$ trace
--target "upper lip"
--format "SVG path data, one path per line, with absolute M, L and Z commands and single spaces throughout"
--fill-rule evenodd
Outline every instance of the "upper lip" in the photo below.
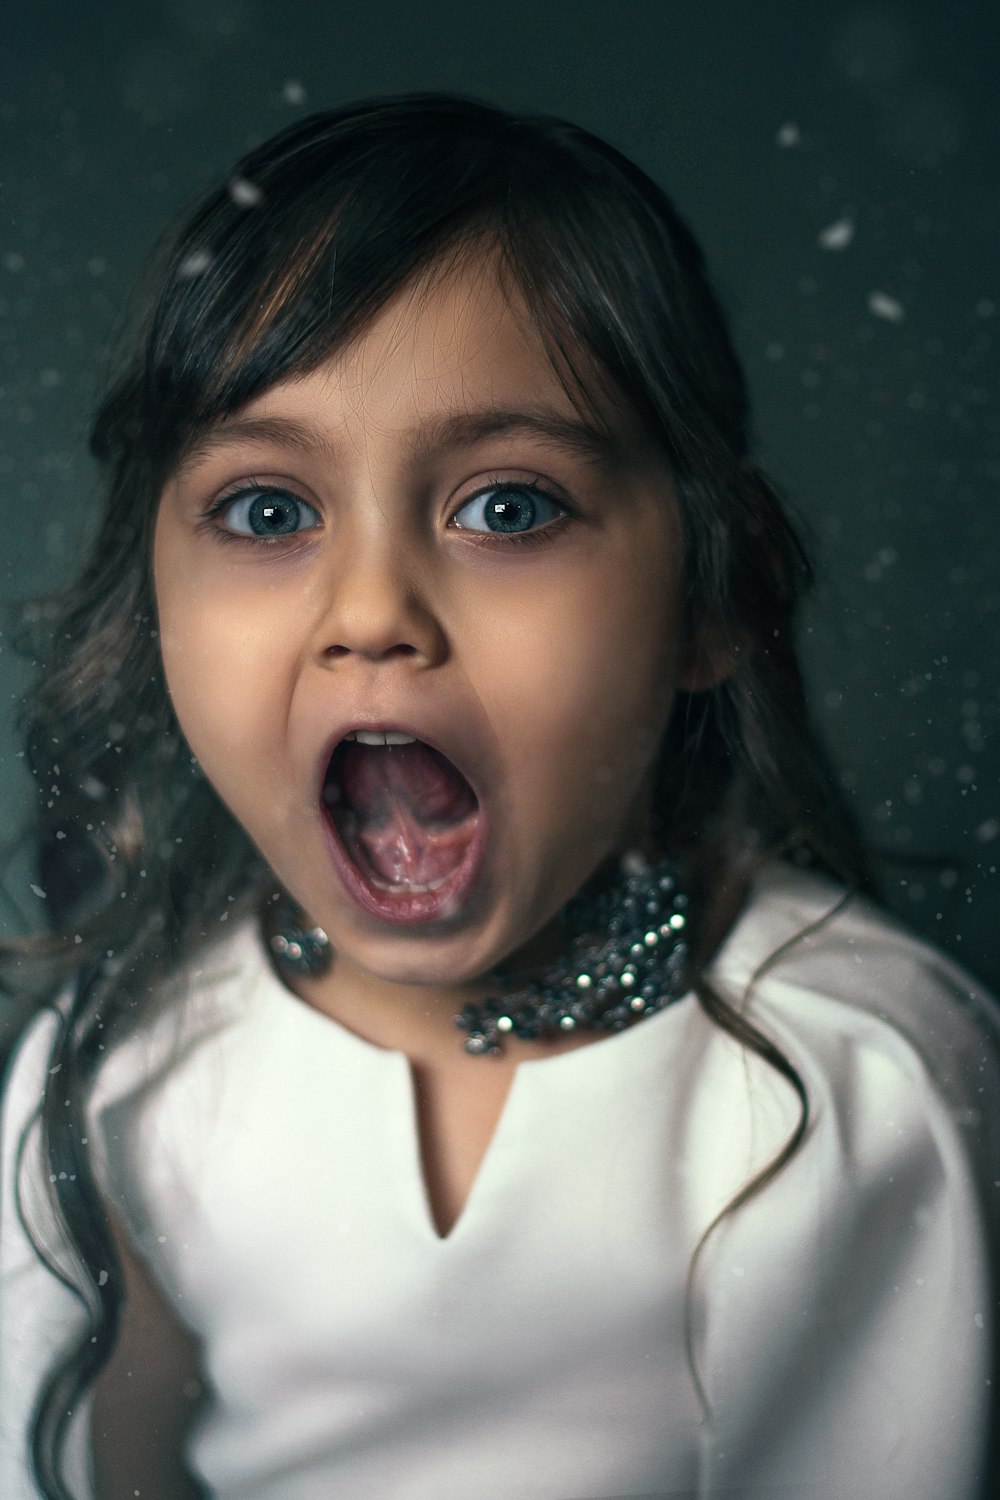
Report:
M 472 731 L 452 723 L 445 725 L 412 719 L 367 716 L 362 715 L 342 720 L 326 738 L 319 763 L 318 782 L 321 797 L 332 755 L 348 733 L 357 730 L 406 733 L 421 741 L 445 756 L 465 776 L 481 807 L 484 799 L 484 788 L 487 780 L 485 760 Z

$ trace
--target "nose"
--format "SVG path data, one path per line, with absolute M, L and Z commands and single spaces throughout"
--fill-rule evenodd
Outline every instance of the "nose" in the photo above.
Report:
M 433 601 L 432 570 L 417 546 L 401 542 L 398 537 L 354 539 L 332 565 L 326 583 L 326 596 L 315 640 L 316 656 L 325 667 L 351 655 L 370 662 L 391 658 L 411 658 L 416 665 L 434 666 L 447 652 L 446 634 Z

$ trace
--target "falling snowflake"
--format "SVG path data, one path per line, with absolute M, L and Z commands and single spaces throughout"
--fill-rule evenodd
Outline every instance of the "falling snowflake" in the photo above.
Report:
M 204 273 L 212 263 L 213 255 L 206 249 L 196 249 L 184 258 L 179 267 L 178 273 L 182 280 L 192 279 Z
M 880 290 L 874 290 L 869 295 L 867 304 L 870 312 L 877 317 L 890 322 L 902 322 L 906 316 L 904 306 L 895 298 Z
M 847 248 L 854 239 L 856 226 L 852 219 L 844 217 L 828 225 L 818 236 L 818 244 L 823 249 L 835 251 Z
M 229 196 L 237 206 L 244 208 L 251 208 L 259 205 L 263 200 L 264 194 L 260 187 L 244 178 L 236 178 L 229 183 Z
M 283 87 L 282 95 L 285 102 L 294 106 L 301 105 L 306 100 L 306 91 L 302 83 L 294 78 L 286 81 Z
M 801 143 L 801 133 L 799 127 L 796 123 L 790 121 L 783 124 L 779 129 L 776 135 L 776 143 L 782 147 L 792 147 Z

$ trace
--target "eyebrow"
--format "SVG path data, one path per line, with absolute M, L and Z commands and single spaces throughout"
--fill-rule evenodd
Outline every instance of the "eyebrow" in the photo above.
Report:
M 541 404 L 520 408 L 489 408 L 445 414 L 420 425 L 409 442 L 409 459 L 415 464 L 441 451 L 471 447 L 494 436 L 523 435 L 557 445 L 595 465 L 609 467 L 623 460 L 623 444 L 607 432 L 581 418 L 573 418 Z M 312 453 L 336 465 L 338 453 L 329 441 L 301 422 L 289 417 L 236 418 L 213 427 L 196 439 L 177 467 L 178 477 L 214 452 L 245 442 L 272 443 L 285 448 Z

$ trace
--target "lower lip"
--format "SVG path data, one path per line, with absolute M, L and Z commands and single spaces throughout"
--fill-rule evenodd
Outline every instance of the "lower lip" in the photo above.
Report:
M 485 813 L 480 803 L 478 824 L 472 840 L 459 866 L 438 889 L 422 892 L 406 891 L 394 892 L 377 887 L 366 881 L 346 850 L 329 809 L 322 808 L 334 865 L 347 892 L 362 909 L 383 921 L 401 925 L 415 925 L 432 922 L 457 913 L 479 876 L 486 852 L 487 834 Z

